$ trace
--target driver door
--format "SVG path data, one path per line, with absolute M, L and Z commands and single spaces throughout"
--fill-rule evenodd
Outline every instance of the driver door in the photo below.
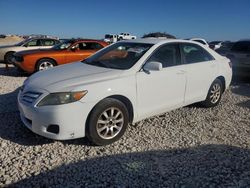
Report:
M 151 62 L 158 62 L 162 63 L 163 69 L 158 71 L 152 71 L 148 72 L 142 71 L 138 72 L 136 76 L 137 86 L 137 95 L 138 113 L 139 119 L 165 112 L 169 110 L 174 109 L 180 107 L 184 104 L 184 99 L 186 82 L 186 78 L 185 67 L 181 63 L 181 58 L 179 46 L 178 44 L 167 44 L 159 47 L 147 61 L 146 63 Z

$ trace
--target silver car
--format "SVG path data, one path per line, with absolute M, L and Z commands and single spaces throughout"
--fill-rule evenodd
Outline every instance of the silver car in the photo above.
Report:
M 236 42 L 231 49 L 226 55 L 231 61 L 232 62 L 233 70 L 234 75 L 243 76 L 250 76 L 250 40 L 242 40 L 237 42 Z
M 5 62 L 10 64 L 11 63 L 13 54 L 16 52 L 27 50 L 39 49 L 50 48 L 56 44 L 60 43 L 60 41 L 56 39 L 48 38 L 30 38 L 13 45 L 4 46 L 0 46 L 0 61 L 5 61 Z

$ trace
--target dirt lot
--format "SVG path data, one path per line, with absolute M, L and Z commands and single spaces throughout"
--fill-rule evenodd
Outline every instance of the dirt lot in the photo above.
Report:
M 4 38 L 0 38 L 0 45 L 9 45 L 17 43 L 25 39 L 22 38 L 17 36 L 11 36 Z
M 123 138 L 119 141 L 111 145 L 103 147 L 95 147 L 90 145 L 85 138 L 69 141 L 53 141 L 34 134 L 22 125 L 16 104 L 16 100 L 18 89 L 27 76 L 19 74 L 13 67 L 7 72 L 0 63 L 0 187 L 8 185 L 20 187 L 46 187 L 50 186 L 67 187 L 101 187 L 105 186 L 114 187 L 231 187 L 250 187 L 250 82 L 234 82 L 228 91 L 226 91 L 219 106 L 212 109 L 206 109 L 193 105 L 147 119 L 129 127 Z

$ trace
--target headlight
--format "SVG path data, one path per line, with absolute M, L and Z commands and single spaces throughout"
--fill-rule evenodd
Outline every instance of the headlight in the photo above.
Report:
M 87 91 L 82 91 L 78 92 L 66 92 L 52 93 L 43 98 L 38 104 L 37 106 L 57 105 L 65 104 L 74 102 L 79 100 L 87 94 Z

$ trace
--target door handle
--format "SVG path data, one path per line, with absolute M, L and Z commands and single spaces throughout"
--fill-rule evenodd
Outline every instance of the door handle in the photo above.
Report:
M 186 73 L 186 71 L 182 70 L 181 70 L 176 73 L 179 75 L 181 75 Z

